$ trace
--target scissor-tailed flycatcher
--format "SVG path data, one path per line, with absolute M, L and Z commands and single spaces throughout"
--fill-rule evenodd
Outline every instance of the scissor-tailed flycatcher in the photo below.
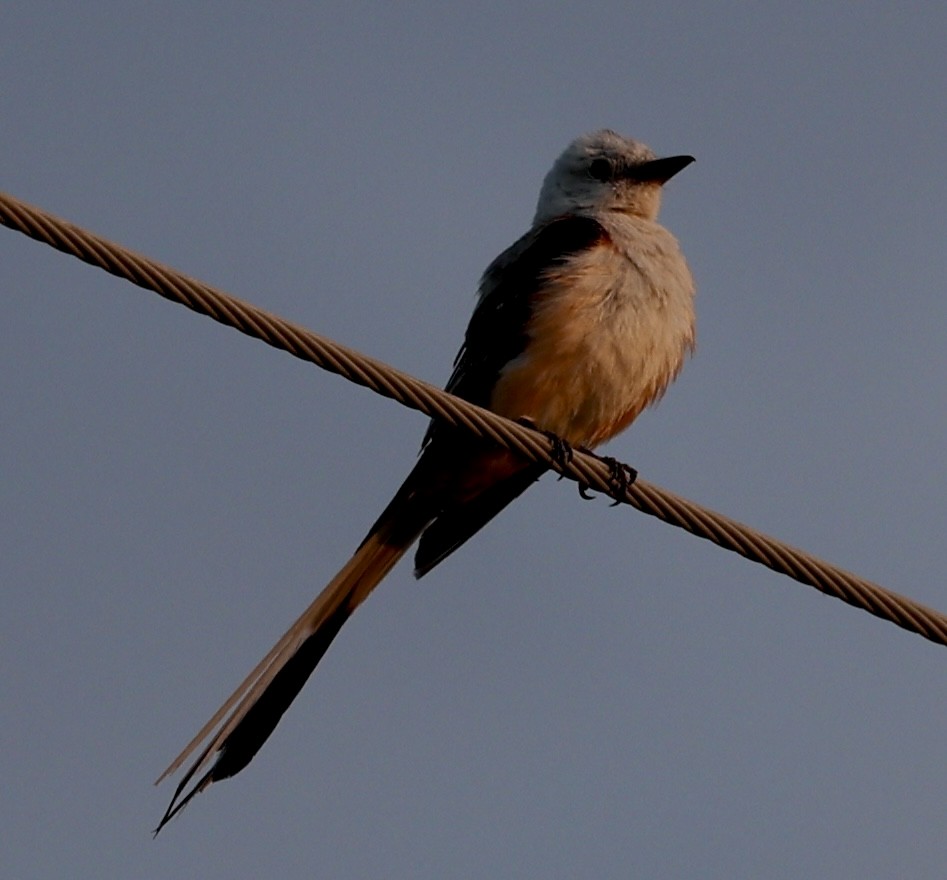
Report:
M 574 446 L 593 448 L 627 427 L 646 406 L 657 400 L 676 376 L 694 344 L 693 280 L 675 238 L 657 222 L 662 184 L 694 160 L 689 155 L 658 159 L 647 146 L 604 129 L 578 138 L 562 153 L 544 180 L 532 228 L 486 268 L 478 300 L 446 390 L 511 419 L 524 420 Z M 415 575 L 425 575 L 540 477 L 546 468 L 469 434 L 434 421 L 428 429 L 417 464 L 353 556 L 163 774 L 173 774 L 210 734 L 214 734 L 181 781 L 157 830 L 211 783 L 237 774 L 255 756 L 348 618 L 419 537 Z M 183 798 L 185 786 L 216 755 L 216 761 Z

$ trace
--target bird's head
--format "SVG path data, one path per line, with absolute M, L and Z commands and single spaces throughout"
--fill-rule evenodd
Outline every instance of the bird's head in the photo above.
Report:
M 656 219 L 660 206 L 662 184 L 695 160 L 690 156 L 677 156 L 659 159 L 646 145 L 606 129 L 584 135 L 573 141 L 562 153 L 546 176 L 540 194 L 534 224 L 545 222 L 559 216 L 580 211 L 615 211 L 651 219 Z

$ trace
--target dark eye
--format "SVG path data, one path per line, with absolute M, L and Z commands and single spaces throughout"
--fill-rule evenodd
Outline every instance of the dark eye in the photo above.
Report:
M 612 163 L 608 160 L 604 158 L 596 158 L 590 164 L 588 170 L 588 175 L 597 180 L 604 182 L 610 180 L 613 175 L 613 170 Z

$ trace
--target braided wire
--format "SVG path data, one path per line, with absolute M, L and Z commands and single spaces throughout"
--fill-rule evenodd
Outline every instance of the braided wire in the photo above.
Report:
M 565 462 L 552 441 L 543 434 L 489 412 L 327 338 L 293 324 L 0 192 L 0 223 L 135 284 L 410 407 L 499 444 L 527 458 L 541 462 L 573 480 L 729 550 L 942 645 L 947 645 L 947 618 L 936 611 L 639 478 L 629 486 L 616 483 L 614 466 L 591 454 L 577 451 Z

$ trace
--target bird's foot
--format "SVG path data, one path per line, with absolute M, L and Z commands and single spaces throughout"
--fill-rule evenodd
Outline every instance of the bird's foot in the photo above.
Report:
M 573 448 L 568 442 L 555 433 L 539 428 L 533 420 L 527 417 L 520 417 L 517 422 L 545 436 L 550 442 L 552 446 L 550 451 L 550 455 L 554 463 L 560 467 L 564 467 L 571 463 L 573 459 Z
M 634 468 L 610 456 L 596 456 L 608 466 L 609 472 L 609 483 L 615 494 L 624 495 L 637 478 L 638 474 Z M 589 485 L 579 482 L 579 494 L 583 499 L 592 500 L 595 496 L 589 493 Z M 595 455 L 592 449 L 583 446 L 577 447 L 579 452 Z M 616 506 L 623 502 L 614 499 L 611 506 Z
M 617 495 L 624 496 L 637 478 L 638 472 L 630 466 L 621 462 L 611 456 L 601 456 L 602 461 L 606 463 L 609 469 L 609 484 Z M 611 506 L 618 506 L 622 502 L 616 499 L 612 502 Z

